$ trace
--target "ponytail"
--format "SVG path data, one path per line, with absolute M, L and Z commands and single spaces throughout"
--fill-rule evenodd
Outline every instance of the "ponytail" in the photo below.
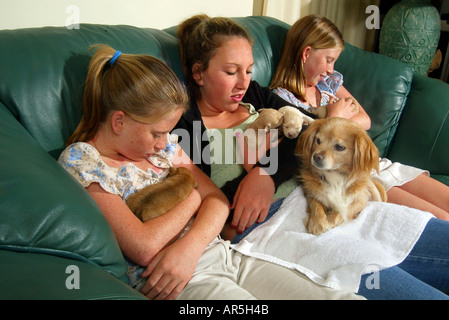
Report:
M 101 122 L 105 120 L 105 117 L 101 102 L 102 76 L 106 65 L 113 56 L 115 52 L 111 47 L 103 46 L 98 48 L 90 63 L 84 89 L 83 102 L 83 115 L 80 123 L 66 144 L 69 145 L 72 143 L 80 141 L 84 142 L 92 139 L 97 131 Z
M 90 63 L 86 79 L 83 98 L 83 116 L 78 126 L 68 140 L 67 145 L 77 142 L 86 142 L 94 138 L 101 123 L 105 122 L 111 112 L 120 110 L 135 120 L 144 123 L 154 123 L 180 107 L 186 110 L 188 103 L 188 98 L 185 88 L 170 68 L 163 62 L 151 56 L 123 54 L 105 45 L 93 46 L 97 49 Z

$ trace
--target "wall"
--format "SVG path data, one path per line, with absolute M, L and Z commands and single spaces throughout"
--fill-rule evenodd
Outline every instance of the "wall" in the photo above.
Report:
M 225 16 L 232 17 L 252 15 L 253 5 L 253 0 L 129 0 L 4 0 L 0 0 L 0 29 L 10 29 L 49 26 L 64 26 L 76 23 L 125 24 L 141 27 L 164 28 L 179 24 L 180 22 L 194 14 L 205 13 L 211 16 Z

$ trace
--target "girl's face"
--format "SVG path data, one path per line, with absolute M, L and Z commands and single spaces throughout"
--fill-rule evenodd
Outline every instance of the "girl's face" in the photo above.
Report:
M 120 111 L 115 112 L 114 114 L 119 113 L 118 117 L 119 119 L 112 121 L 120 121 L 120 130 L 115 131 L 117 139 L 115 144 L 118 153 L 132 161 L 143 161 L 146 157 L 158 152 L 166 147 L 167 135 L 174 127 L 181 117 L 183 110 L 182 108 L 178 108 L 177 110 L 167 115 L 162 119 L 155 123 L 149 124 L 136 121 L 131 118 Z
M 193 68 L 194 71 L 193 76 L 200 88 L 201 98 L 199 102 L 204 103 L 218 111 L 225 111 L 232 112 L 237 108 L 248 88 L 251 78 L 251 71 L 254 64 L 251 45 L 245 38 L 232 38 L 217 49 L 215 54 L 210 60 L 207 70 L 195 72 L 195 69 L 200 69 L 197 63 Z
M 303 61 L 306 84 L 309 86 L 315 86 L 325 77 L 333 73 L 334 71 L 334 66 L 335 62 L 338 58 L 341 52 L 341 49 L 314 49 L 309 46 L 304 49 L 302 57 Z

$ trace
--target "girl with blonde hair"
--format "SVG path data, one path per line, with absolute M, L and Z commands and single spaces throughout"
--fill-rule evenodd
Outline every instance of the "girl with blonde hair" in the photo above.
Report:
M 359 114 L 353 114 L 352 100 L 344 101 L 348 97 L 354 98 L 343 86 L 343 75 L 334 69 L 334 65 L 344 47 L 344 40 L 338 28 L 327 18 L 316 15 L 310 15 L 298 20 L 287 33 L 283 52 L 270 86 L 279 96 L 302 109 L 311 110 L 321 105 L 327 105 L 328 111 L 328 117 L 344 117 L 359 123 L 364 129 L 368 130 L 372 124 L 368 114 L 359 105 Z M 393 163 L 384 157 L 380 162 L 380 174 L 376 176 L 386 188 L 389 202 L 408 206 L 433 213 L 437 217 L 444 220 L 449 220 L 449 187 L 430 177 L 427 171 L 398 163 Z
M 399 264 L 382 270 L 378 273 L 382 283 L 379 290 L 371 290 L 362 284 L 369 280 L 370 274 L 365 274 L 361 277 L 359 290 L 357 293 L 369 299 L 449 299 L 443 292 L 447 292 L 449 284 L 449 276 L 447 266 L 439 265 L 449 251 L 441 245 L 447 242 L 449 223 L 445 220 L 449 220 L 449 187 L 429 177 L 426 171 L 397 163 L 392 163 L 387 159 L 380 159 L 380 174 L 376 176 L 386 188 L 389 202 L 398 204 L 430 212 L 440 219 L 430 219 L 407 257 Z M 358 122 L 364 129 L 369 129 L 371 123 L 368 115 L 360 105 L 358 114 L 354 114 L 351 102 L 344 99 L 352 96 L 343 86 L 343 75 L 334 70 L 334 65 L 344 47 L 343 37 L 336 26 L 327 18 L 316 15 L 310 15 L 298 20 L 287 33 L 283 52 L 270 86 L 276 94 L 301 109 L 312 110 L 322 105 L 327 105 L 329 117 L 343 117 Z M 418 221 L 423 214 L 418 211 L 410 211 L 409 221 Z M 404 230 L 396 236 L 404 238 L 404 234 L 411 230 Z M 392 223 L 399 229 L 403 220 Z M 375 229 L 374 225 L 370 225 L 371 230 Z M 377 219 L 382 219 L 378 212 Z
M 185 88 L 166 64 L 152 56 L 123 54 L 103 44 L 97 47 L 89 66 L 83 100 L 83 115 L 80 123 L 68 141 L 69 145 L 59 158 L 59 163 L 82 184 L 99 206 L 114 232 L 123 254 L 127 258 L 130 284 L 151 299 L 173 299 L 182 291 L 190 279 L 203 252 L 216 239 L 229 212 L 229 204 L 221 192 L 190 160 L 178 146 L 176 137 L 169 133 L 187 108 L 188 102 Z M 163 215 L 145 222 L 140 221 L 125 204 L 127 197 L 145 186 L 162 181 L 172 165 L 185 167 L 191 170 L 198 185 L 185 200 Z M 196 219 L 183 237 L 178 238 L 194 215 Z

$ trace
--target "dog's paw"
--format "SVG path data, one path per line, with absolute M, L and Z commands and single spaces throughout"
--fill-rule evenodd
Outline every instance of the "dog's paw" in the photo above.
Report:
M 329 225 L 329 229 L 333 228 L 344 222 L 342 215 L 335 211 L 327 215 L 328 225 Z
M 319 235 L 329 230 L 332 227 L 330 227 L 326 218 L 322 219 L 314 219 L 310 218 L 308 222 L 307 227 L 308 232 L 315 235 Z

